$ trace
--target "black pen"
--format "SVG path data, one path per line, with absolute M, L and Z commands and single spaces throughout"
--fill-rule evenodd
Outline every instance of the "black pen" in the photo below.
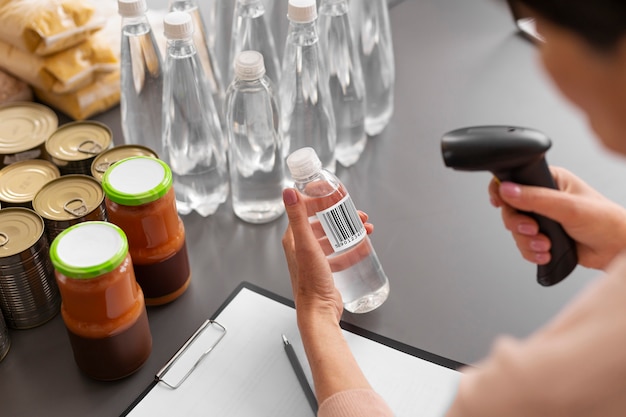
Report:
M 315 415 L 317 415 L 318 407 L 317 400 L 309 384 L 305 374 L 299 361 L 295 351 L 286 336 L 283 333 L 282 337 L 285 351 L 287 355 L 291 365 L 306 396 L 309 403 Z

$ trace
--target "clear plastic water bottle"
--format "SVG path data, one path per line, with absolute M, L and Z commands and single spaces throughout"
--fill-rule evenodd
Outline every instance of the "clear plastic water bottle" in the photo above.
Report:
M 233 210 L 236 215 L 243 220 L 252 223 L 266 223 L 279 217 L 284 211 L 284 205 L 282 201 L 282 191 L 284 184 L 284 164 L 279 124 L 279 110 L 272 83 L 265 74 L 263 55 L 257 51 L 242 51 L 237 57 L 234 68 L 235 78 L 227 90 L 226 99 L 226 129 L 229 139 L 229 160 Z
M 173 174 L 177 208 L 180 214 L 187 214 L 194 210 L 204 217 L 213 214 L 227 198 L 229 190 L 226 152 L 219 121 L 208 83 L 192 38 L 193 24 L 191 16 L 185 12 L 172 12 L 167 14 L 164 20 L 164 32 L 167 39 L 167 53 L 165 57 L 165 69 L 163 103 L 164 160 L 170 165 Z
M 336 144 L 336 129 L 329 87 L 326 63 L 320 49 L 317 28 L 317 9 L 315 0 L 289 0 L 288 9 L 289 27 L 283 57 L 282 73 L 279 89 L 279 101 L 281 109 L 281 128 L 283 136 L 285 157 L 293 150 L 308 146 L 315 150 L 324 167 L 331 172 L 335 172 L 336 164 L 335 152 Z
M 280 78 L 280 66 L 273 35 L 265 16 L 265 8 L 261 0 L 236 0 L 235 8 L 233 16 L 229 63 L 229 76 L 232 81 L 234 74 L 234 69 L 235 61 L 241 51 L 250 50 L 254 50 L 259 52 L 263 55 L 267 77 L 271 80 L 274 85 L 278 85 Z
M 337 161 L 347 168 L 357 162 L 366 145 L 367 137 L 365 130 L 365 89 L 359 54 L 354 46 L 348 12 L 348 5 L 347 0 L 321 0 L 318 23 L 321 50 L 326 58 L 329 75 L 329 85 L 337 132 L 337 138 L 335 154 Z
M 350 0 L 350 16 L 356 44 L 359 51 L 366 91 L 366 109 L 365 130 L 368 135 L 375 136 L 384 130 L 392 116 L 394 107 L 395 67 L 392 37 L 387 0 Z
M 224 120 L 222 110 L 225 91 L 224 84 L 220 69 L 220 66 L 216 58 L 216 53 L 210 46 L 210 32 L 205 22 L 198 6 L 195 0 L 169 0 L 169 11 L 183 11 L 189 13 L 192 18 L 194 29 L 193 39 L 201 62 L 207 78 L 216 108 L 219 112 L 220 123 Z M 221 42 L 217 39 L 216 42 Z
M 383 304 L 389 293 L 389 281 L 376 254 L 353 202 L 345 187 L 335 175 L 322 168 L 321 162 L 312 148 L 302 148 L 288 155 L 287 164 L 294 180 L 296 189 L 304 196 L 311 225 L 316 232 L 316 236 L 321 236 L 318 240 L 326 255 L 332 271 L 335 285 L 341 294 L 345 310 L 354 313 L 363 313 L 371 311 Z
M 202 0 L 198 5 L 201 13 L 205 20 L 208 35 L 209 49 L 215 52 L 214 56 L 218 64 L 225 90 L 228 86 L 228 65 L 230 49 L 230 44 L 229 40 L 232 32 L 232 18 L 234 11 L 234 1 L 230 0 Z
M 158 155 L 162 155 L 162 114 L 161 101 L 163 85 L 163 71 L 161 54 L 150 24 L 145 14 L 147 10 L 145 0 L 118 0 L 118 12 L 122 16 L 121 59 L 121 95 L 120 99 L 121 125 L 125 143 L 143 145 L 155 151 Z
M 286 33 L 288 28 L 288 19 L 286 19 L 288 6 L 288 1 L 280 0 L 281 1 L 273 0 L 262 0 L 266 11 L 265 15 L 273 34 L 274 39 L 276 43 L 279 62 L 282 62 L 282 53 L 284 52 L 283 48 L 286 37 Z

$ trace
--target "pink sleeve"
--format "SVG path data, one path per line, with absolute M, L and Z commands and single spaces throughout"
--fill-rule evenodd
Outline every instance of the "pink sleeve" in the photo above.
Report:
M 614 260 L 605 277 L 599 278 L 545 327 L 523 341 L 505 337 L 496 342 L 490 356 L 463 375 L 456 398 L 445 417 L 513 417 L 544 416 L 593 417 L 626 416 L 626 255 L 622 254 Z
M 374 391 L 370 389 L 356 389 L 337 393 L 328 398 L 320 405 L 317 416 L 320 417 L 393 417 L 393 414 L 383 399 Z

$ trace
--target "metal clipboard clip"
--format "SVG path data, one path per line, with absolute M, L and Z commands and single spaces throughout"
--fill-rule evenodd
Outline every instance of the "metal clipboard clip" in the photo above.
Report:
M 158 383 L 162 383 L 172 389 L 176 389 L 181 386 L 184 382 L 198 366 L 220 342 L 226 334 L 227 330 L 223 325 L 213 320 L 206 320 L 166 364 L 162 369 L 158 371 L 155 377 Z M 198 357 L 192 365 L 185 367 L 183 364 L 183 370 L 181 371 L 175 368 L 176 364 L 183 361 L 185 354 L 191 350 L 192 345 L 200 340 L 202 336 L 209 337 L 205 332 L 209 329 L 213 329 L 218 332 L 218 336 L 209 347 L 201 351 Z M 172 376 L 173 381 L 165 375 L 175 369 L 179 374 L 188 368 L 187 372 L 177 378 Z M 189 359 L 185 362 L 189 363 Z

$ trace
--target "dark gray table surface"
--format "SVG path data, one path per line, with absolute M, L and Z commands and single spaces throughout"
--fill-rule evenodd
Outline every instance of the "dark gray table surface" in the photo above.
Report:
M 465 363 L 475 362 L 488 353 L 492 340 L 502 333 L 523 337 L 541 326 L 599 273 L 578 267 L 568 279 L 554 287 L 544 288 L 535 283 L 535 266 L 522 260 L 509 234 L 502 227 L 498 211 L 490 207 L 486 190 L 491 174 L 457 172 L 443 167 L 438 140 L 444 132 L 462 126 L 484 124 L 508 124 L 535 127 L 552 137 L 554 144 L 548 155 L 548 162 L 568 167 L 611 198 L 626 204 L 626 190 L 618 185 L 626 174 L 624 162 L 602 149 L 586 125 L 584 118 L 559 95 L 540 68 L 535 48 L 517 34 L 503 1 L 489 0 L 408 0 L 391 9 L 397 74 L 395 112 L 388 128 L 380 136 L 371 138 L 361 159 L 353 168 L 337 170 L 359 208 L 365 210 L 376 227 L 372 240 L 391 282 L 391 293 L 387 302 L 376 311 L 363 315 L 345 315 L 345 320 L 404 343 Z M 287 223 L 285 217 L 267 225 L 250 225 L 236 219 L 229 202 L 207 219 L 195 214 L 184 216 L 193 275 L 190 289 L 171 305 L 148 309 L 154 349 L 148 361 L 137 373 L 119 382 L 97 382 L 81 374 L 75 364 L 61 315 L 38 328 L 11 332 L 12 348 L 0 366 L 0 414 L 4 416 L 116 416 L 152 381 L 154 375 L 204 320 L 210 316 L 243 279 L 289 298 L 292 294 L 280 240 Z M 117 144 L 121 142 L 118 107 L 95 118 L 112 127 Z

